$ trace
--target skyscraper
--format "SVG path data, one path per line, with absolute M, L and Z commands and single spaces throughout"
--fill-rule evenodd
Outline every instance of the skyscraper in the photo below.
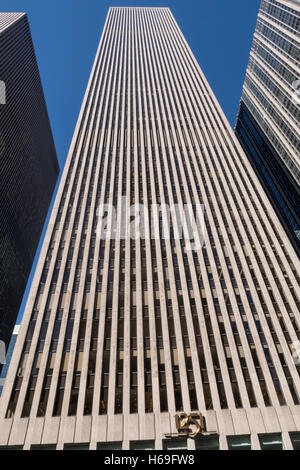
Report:
M 300 138 L 299 132 L 300 114 L 300 47 L 299 43 L 300 25 L 300 2 L 295 0 L 262 0 L 246 75 L 236 127 L 236 134 L 263 185 L 299 256 L 300 252 Z
M 167 449 L 290 448 L 297 445 L 300 430 L 299 325 L 299 260 L 265 193 L 180 30 L 168 8 L 120 8 L 110 8 L 89 81 L 38 264 L 0 404 L 0 445 L 20 448 L 95 449 Z M 192 221 L 194 240 L 186 226 L 181 232 L 177 215 L 183 207 L 192 208 L 185 222 Z M 204 223 L 194 226 L 199 207 L 204 207 Z M 159 236 L 149 228 L 148 220 L 159 222 Z
M 0 13 L 0 189 L 0 342 L 7 349 L 9 344 L 42 230 L 58 175 L 59 169 L 50 125 L 31 37 L 27 16 L 22 13 Z M 0 360 L 0 370 L 3 365 Z

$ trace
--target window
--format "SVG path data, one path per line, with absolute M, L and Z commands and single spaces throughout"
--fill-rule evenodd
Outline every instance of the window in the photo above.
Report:
M 56 445 L 32 445 L 30 450 L 37 451 L 56 451 Z
M 242 436 L 229 436 L 227 437 L 228 447 L 229 450 L 251 450 L 251 442 L 250 435 L 246 435 Z
M 97 450 L 122 450 L 122 442 L 108 442 L 104 443 L 98 443 L 97 448 Z
M 153 441 L 134 441 L 130 443 L 130 450 L 155 450 L 155 442 Z
M 21 446 L 0 446 L 0 451 L 12 450 L 15 451 L 22 451 L 23 449 L 23 447 Z
M 208 437 L 202 437 L 196 440 L 195 443 L 196 450 L 219 450 L 219 437 L 217 436 L 212 436 Z
M 163 450 L 187 450 L 187 443 L 186 439 L 181 439 L 179 440 L 164 440 L 163 443 Z
M 64 450 L 89 450 L 89 444 L 65 444 L 64 446 Z
M 295 450 L 300 450 L 300 432 L 292 432 L 294 433 L 290 433 L 290 437 L 292 442 L 293 448 Z
M 267 434 L 259 435 L 260 444 L 261 446 L 261 450 L 283 450 L 283 448 L 281 434 L 277 433 L 275 434 Z

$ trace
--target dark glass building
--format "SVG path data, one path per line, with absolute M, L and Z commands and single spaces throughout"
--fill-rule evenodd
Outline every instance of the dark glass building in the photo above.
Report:
M 0 13 L 0 159 L 0 318 L 0 339 L 8 347 L 42 230 L 58 175 L 59 168 L 44 96 L 27 17 L 25 13 Z
M 236 127 L 236 134 L 269 197 L 284 227 L 299 256 L 300 250 L 300 148 L 299 130 L 300 114 L 300 53 L 299 44 L 300 22 L 300 2 L 293 0 L 263 0 L 260 9 L 244 85 L 243 92 Z

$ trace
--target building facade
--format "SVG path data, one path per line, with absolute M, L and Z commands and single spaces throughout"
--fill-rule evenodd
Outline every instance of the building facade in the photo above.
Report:
M 300 3 L 295 0 L 262 0 L 245 80 L 236 126 L 236 134 L 263 185 L 299 256 L 300 252 L 300 136 L 299 132 L 300 114 Z
M 34 52 L 27 16 L 21 13 L 0 13 L 0 186 L 1 190 L 0 201 L 0 341 L 8 348 L 30 272 L 59 171 L 57 159 L 37 64 Z
M 109 10 L 47 231 L 0 403 L 0 446 L 27 449 L 187 449 L 291 448 L 299 446 L 300 419 L 299 312 L 299 261 L 288 237 L 169 9 L 165 8 L 119 8 Z M 191 207 L 193 227 L 199 206 L 205 209 L 202 232 L 193 229 L 194 241 L 203 237 L 202 242 L 192 243 L 188 229 L 180 234 L 177 214 L 167 217 L 168 207 Z M 159 235 L 147 232 L 150 209 L 158 206 Z M 124 201 L 126 221 L 137 215 L 128 237 L 128 224 L 123 228 L 118 201 Z M 107 215 L 118 207 L 117 219 Z

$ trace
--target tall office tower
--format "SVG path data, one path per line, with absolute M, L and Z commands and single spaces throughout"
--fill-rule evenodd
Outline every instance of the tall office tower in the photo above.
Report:
M 265 193 L 171 13 L 168 8 L 110 8 L 75 131 L 0 403 L 0 445 L 25 448 L 92 449 L 178 449 L 277 448 L 298 446 L 300 433 L 299 320 L 299 260 Z M 168 238 L 168 209 L 177 205 L 180 209 L 185 204 L 197 213 L 199 205 L 204 205 L 204 244 L 192 243 L 185 229 L 181 238 L 176 210 L 171 213 Z M 159 238 L 151 229 L 151 236 L 139 237 L 150 211 L 161 219 Z M 140 224 L 134 215 L 133 204 L 139 204 Z M 118 207 L 116 217 L 110 217 L 112 207 Z M 158 214 L 153 209 L 158 206 L 162 207 Z
M 290 238 L 299 256 L 300 252 L 300 139 L 299 131 L 300 119 L 300 2 L 295 0 L 262 0 L 244 85 L 236 127 L 236 134 L 242 145 Z
M 0 13 L 0 340 L 7 350 L 9 344 L 42 230 L 58 175 L 59 169 L 48 116 L 28 23 L 27 16 L 22 13 Z M 0 370 L 3 365 L 0 360 Z

